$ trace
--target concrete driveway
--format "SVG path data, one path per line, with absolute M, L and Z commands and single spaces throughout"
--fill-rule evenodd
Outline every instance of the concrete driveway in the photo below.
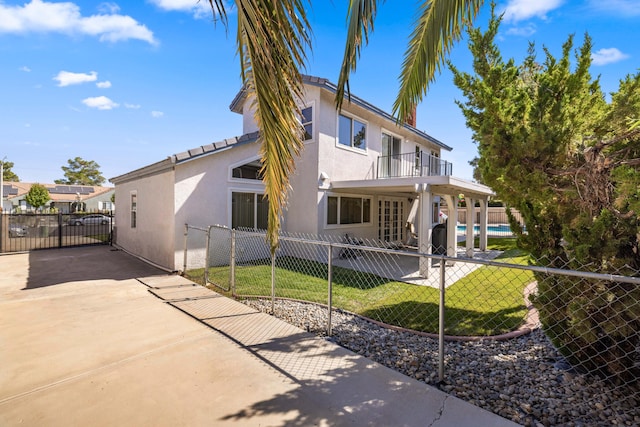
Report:
M 106 246 L 39 251 L 0 257 L 0 426 L 114 426 L 367 426 L 510 426 L 514 424 L 304 332 L 274 318 L 188 282 L 181 277 L 170 276 L 122 252 Z

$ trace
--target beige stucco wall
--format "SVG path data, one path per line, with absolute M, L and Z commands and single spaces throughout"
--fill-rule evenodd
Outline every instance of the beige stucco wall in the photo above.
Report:
M 176 265 L 182 265 L 183 261 L 184 233 L 184 225 L 187 224 L 204 228 L 211 225 L 222 225 L 231 228 L 231 193 L 235 191 L 240 192 L 247 192 L 264 193 L 264 186 L 261 181 L 232 178 L 231 172 L 232 168 L 257 158 L 259 146 L 255 142 L 237 146 L 232 149 L 205 156 L 176 165 L 175 200 L 174 212 L 176 228 L 174 232 L 174 240 L 180 243 L 176 246 L 175 255 Z M 204 240 L 198 240 L 198 231 L 194 229 L 191 241 L 190 254 L 194 263 L 204 255 Z
M 134 254 L 170 270 L 177 270 L 174 260 L 175 236 L 175 224 L 173 220 L 174 194 L 174 173 L 172 169 L 158 174 L 123 183 L 117 184 L 115 188 L 116 199 L 119 208 L 115 213 L 115 236 L 117 245 Z M 135 228 L 131 228 L 131 195 L 133 191 L 137 194 L 137 223 Z

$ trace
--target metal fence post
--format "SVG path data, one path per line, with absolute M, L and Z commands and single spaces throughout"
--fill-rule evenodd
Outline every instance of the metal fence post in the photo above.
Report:
M 271 315 L 275 313 L 275 262 L 276 258 L 275 251 L 273 251 L 271 257 L 271 299 L 272 311 Z
M 205 259 L 204 266 L 204 281 L 205 287 L 208 283 L 209 273 L 208 269 L 210 252 L 210 233 L 212 226 L 207 226 L 206 237 Z
M 439 298 L 439 351 L 438 349 L 439 369 L 438 374 L 439 382 L 442 383 L 444 379 L 444 343 L 445 321 L 445 264 L 446 266 L 445 256 L 442 256 L 440 263 L 440 275 Z
M 58 247 L 61 248 L 63 247 L 62 230 L 63 230 L 62 223 L 62 213 L 60 212 L 59 211 L 57 216 L 58 218 Z M 111 245 L 111 240 L 110 243 Z
M 328 270 L 327 274 L 328 280 L 328 313 L 327 332 L 327 336 L 332 336 L 332 259 L 333 247 L 331 242 L 328 247 Z
M 236 231 L 232 229 L 231 232 L 230 265 L 230 286 L 233 297 L 236 297 L 235 274 L 236 256 L 235 257 L 236 237 Z
M 189 228 L 188 224 L 185 224 L 184 239 L 184 248 L 183 267 L 183 271 L 182 273 L 183 277 L 186 273 L 187 269 L 187 261 L 188 241 L 188 228 Z
M 109 226 L 110 230 L 109 242 L 110 246 L 113 246 L 114 240 L 114 219 L 115 221 L 113 210 L 110 210 L 109 216 L 110 218 Z

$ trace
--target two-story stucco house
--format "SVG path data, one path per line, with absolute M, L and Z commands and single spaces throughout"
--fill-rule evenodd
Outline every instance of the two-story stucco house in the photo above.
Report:
M 454 177 L 452 165 L 441 158 L 441 152 L 452 148 L 408 124 L 398 125 L 391 115 L 353 95 L 339 113 L 334 106 L 336 86 L 326 79 L 304 76 L 305 96 L 301 120 L 306 131 L 303 152 L 297 161 L 282 227 L 284 231 L 324 235 L 353 236 L 391 242 L 406 242 L 410 229 L 415 233 L 420 251 L 431 252 L 432 225 L 437 224 L 440 199 L 446 200 L 451 215 L 455 215 L 456 198 L 463 192 L 469 206 L 479 200 L 481 208 L 481 251 L 486 247 L 486 210 L 488 197 L 493 193 L 488 187 Z M 263 198 L 264 186 L 259 176 L 260 163 L 257 128 L 246 92 L 242 89 L 231 103 L 231 110 L 243 116 L 243 136 L 202 146 L 171 156 L 164 160 L 111 179 L 114 184 L 119 208 L 116 214 L 116 244 L 124 249 L 169 269 L 176 270 L 182 265 L 184 224 L 203 226 L 217 224 L 233 227 L 266 228 L 268 200 Z M 455 256 L 456 220 L 447 222 L 448 253 Z M 467 251 L 473 253 L 473 239 L 469 237 Z

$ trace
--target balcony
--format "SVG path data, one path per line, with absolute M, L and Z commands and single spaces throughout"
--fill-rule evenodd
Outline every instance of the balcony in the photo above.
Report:
M 452 164 L 433 155 L 421 151 L 416 152 L 386 156 L 379 156 L 377 163 L 377 178 L 419 177 L 434 176 L 452 176 Z

